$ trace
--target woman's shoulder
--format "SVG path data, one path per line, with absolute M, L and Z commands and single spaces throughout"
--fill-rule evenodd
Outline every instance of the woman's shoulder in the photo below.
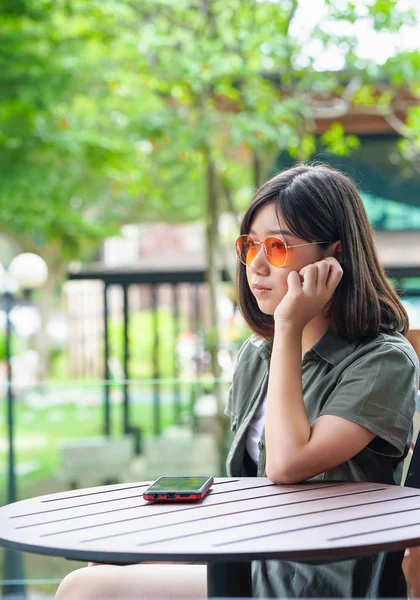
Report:
M 386 354 L 390 357 L 400 357 L 400 359 L 409 363 L 417 370 L 419 369 L 419 359 L 413 347 L 406 337 L 399 333 L 398 332 L 392 333 L 381 332 L 372 340 L 363 344 L 365 352 L 368 353 Z
M 407 339 L 399 333 L 391 333 L 381 332 L 371 340 L 350 340 L 339 337 L 328 331 L 321 340 L 317 343 L 309 354 L 313 356 L 314 352 L 331 364 L 336 377 L 339 378 L 348 376 L 353 377 L 356 373 L 362 377 L 369 377 L 369 373 L 379 370 L 382 378 L 387 378 L 391 374 L 397 377 L 404 372 L 418 382 L 419 370 L 419 360 L 413 347 Z
M 268 361 L 270 354 L 270 343 L 254 334 L 248 337 L 242 345 L 236 357 L 233 378 L 234 382 L 239 380 L 243 382 L 247 381 L 251 381 L 257 377 L 267 371 Z
M 246 339 L 239 350 L 237 357 L 237 363 L 242 359 L 249 358 L 253 356 L 259 357 L 263 359 L 269 357 L 270 353 L 270 343 L 266 340 L 260 337 L 255 334 L 252 334 Z

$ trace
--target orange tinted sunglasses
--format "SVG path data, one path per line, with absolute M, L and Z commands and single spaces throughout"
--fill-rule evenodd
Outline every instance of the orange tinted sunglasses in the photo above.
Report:
M 237 238 L 235 245 L 237 255 L 242 264 L 249 266 L 253 263 L 259 251 L 261 246 L 263 246 L 266 258 L 270 264 L 276 267 L 282 267 L 286 264 L 288 257 L 288 249 L 295 248 L 309 245 L 322 244 L 326 244 L 331 243 L 319 241 L 289 246 L 284 241 L 279 238 L 273 237 L 268 237 L 262 242 L 254 240 L 250 235 L 242 235 Z

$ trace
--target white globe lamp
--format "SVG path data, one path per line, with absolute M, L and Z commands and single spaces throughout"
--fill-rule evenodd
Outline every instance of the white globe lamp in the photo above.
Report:
M 11 276 L 22 290 L 31 290 L 42 286 L 46 281 L 48 274 L 48 268 L 44 260 L 39 256 L 33 253 L 22 253 L 11 260 L 8 271 Z

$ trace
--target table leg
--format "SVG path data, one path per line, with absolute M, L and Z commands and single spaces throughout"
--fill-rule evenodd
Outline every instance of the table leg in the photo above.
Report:
M 213 598 L 217 597 L 222 598 L 248 598 L 252 597 L 251 566 L 251 562 L 221 562 L 219 563 L 208 563 L 207 568 L 208 597 Z

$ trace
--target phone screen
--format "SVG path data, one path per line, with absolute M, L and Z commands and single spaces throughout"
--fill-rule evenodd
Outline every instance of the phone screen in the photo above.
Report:
M 208 477 L 161 477 L 151 486 L 146 490 L 150 493 L 157 492 L 199 492 L 209 479 Z

